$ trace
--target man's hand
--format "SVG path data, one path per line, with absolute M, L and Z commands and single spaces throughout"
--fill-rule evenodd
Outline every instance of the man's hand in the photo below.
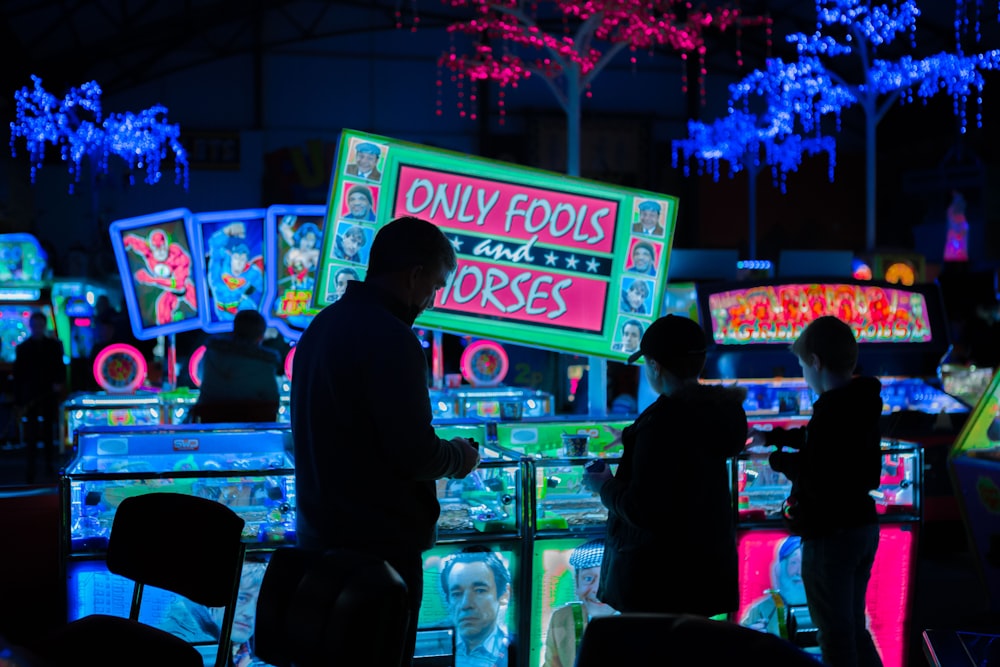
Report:
M 583 487 L 593 493 L 599 493 L 602 486 L 613 477 L 610 467 L 606 465 L 604 461 L 597 460 L 587 465 L 581 480 Z
M 465 477 L 478 467 L 480 460 L 479 448 L 477 444 L 474 440 L 460 437 L 456 437 L 450 441 L 459 446 L 462 453 L 462 464 L 460 468 L 453 477 L 457 479 Z

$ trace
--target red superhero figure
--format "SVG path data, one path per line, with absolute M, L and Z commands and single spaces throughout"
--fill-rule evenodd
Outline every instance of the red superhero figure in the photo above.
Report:
M 148 242 L 135 234 L 127 234 L 124 239 L 125 248 L 138 254 L 144 258 L 147 267 L 135 271 L 134 278 L 137 283 L 156 287 L 162 290 L 155 302 L 156 321 L 158 325 L 170 323 L 183 300 L 193 309 L 198 309 L 194 284 L 190 278 L 191 257 L 179 244 L 171 242 L 167 234 L 161 229 L 153 229 L 148 236 Z

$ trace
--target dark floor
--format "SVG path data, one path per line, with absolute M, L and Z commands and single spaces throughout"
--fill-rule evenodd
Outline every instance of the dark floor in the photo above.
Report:
M 0 636 L 13 643 L 30 642 L 59 623 L 62 618 L 58 555 L 59 516 L 57 488 L 59 467 L 72 460 L 71 450 L 58 457 L 55 474 L 46 474 L 39 451 L 36 485 L 25 486 L 24 448 L 0 445 L 0 518 L 5 526 L 0 533 Z M 945 630 L 949 629 L 1000 633 L 1000 613 L 991 612 L 973 558 L 968 549 L 963 526 L 956 523 L 936 522 L 925 526 L 918 541 L 918 565 L 911 600 L 909 666 L 920 667 L 929 665 L 923 653 L 921 634 L 924 629 Z M 17 600 L 16 604 L 7 604 L 6 600 Z

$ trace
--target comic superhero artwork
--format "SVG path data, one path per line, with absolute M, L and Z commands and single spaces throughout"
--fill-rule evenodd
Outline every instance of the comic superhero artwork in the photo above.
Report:
M 270 267 L 269 279 L 273 281 L 273 301 L 266 305 L 266 317 L 288 338 L 297 339 L 311 320 L 316 311 L 313 305 L 317 271 L 321 258 L 325 228 L 325 206 L 287 206 L 273 205 L 267 211 L 269 229 L 273 230 L 271 236 L 275 241 Z
M 111 225 L 112 241 L 115 249 L 134 333 L 141 338 L 151 338 L 162 334 L 198 328 L 200 319 L 199 298 L 200 279 L 194 270 L 188 212 L 183 208 L 158 214 L 116 221 Z
M 193 220 L 199 242 L 201 266 L 206 287 L 203 297 L 204 329 L 210 332 L 231 330 L 234 318 L 240 310 L 261 310 L 266 290 L 264 210 L 259 209 L 242 210 L 195 214 Z

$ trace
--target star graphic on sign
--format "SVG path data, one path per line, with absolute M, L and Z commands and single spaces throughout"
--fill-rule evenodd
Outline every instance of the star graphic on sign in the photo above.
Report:
M 457 236 L 451 238 L 451 243 L 455 250 L 457 252 L 461 251 L 461 248 L 464 242 Z
M 597 273 L 599 266 L 599 262 L 596 258 L 592 258 L 587 261 L 587 271 Z
M 555 266 L 558 258 L 556 254 L 550 251 L 545 255 L 545 261 L 547 265 Z
M 574 255 L 572 255 L 566 258 L 566 264 L 567 268 L 572 269 L 576 269 L 576 266 L 579 261 Z

